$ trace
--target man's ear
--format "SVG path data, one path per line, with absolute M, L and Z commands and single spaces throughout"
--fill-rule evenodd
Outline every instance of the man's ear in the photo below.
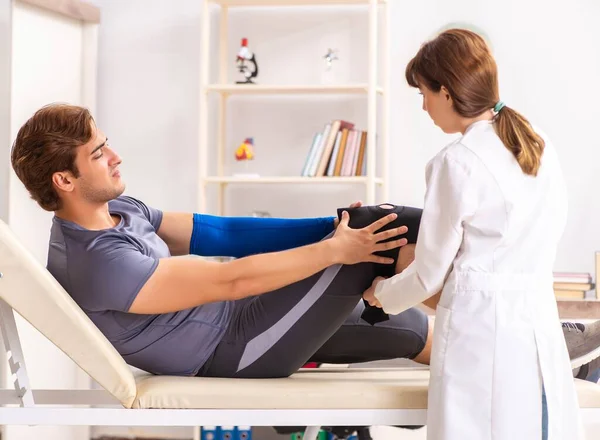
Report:
M 59 191 L 68 192 L 72 192 L 74 189 L 74 181 L 75 179 L 72 173 L 67 171 L 63 171 L 61 172 L 57 172 L 52 175 L 52 182 L 55 188 Z
M 445 86 L 441 86 L 441 90 L 440 91 L 446 100 L 449 105 L 452 105 L 452 98 L 449 92 Z

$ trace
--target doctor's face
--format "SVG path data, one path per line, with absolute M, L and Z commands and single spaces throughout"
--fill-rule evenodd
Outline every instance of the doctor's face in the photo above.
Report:
M 439 92 L 435 92 L 422 85 L 419 88 L 421 94 L 423 98 L 423 110 L 427 112 L 436 126 L 446 133 L 455 133 L 460 130 L 457 126 L 457 115 L 452 106 L 452 99 L 447 91 L 443 86 Z

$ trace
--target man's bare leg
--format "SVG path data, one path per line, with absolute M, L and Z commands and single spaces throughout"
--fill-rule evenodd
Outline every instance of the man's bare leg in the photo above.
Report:
M 416 244 L 406 244 L 400 248 L 396 265 L 395 273 L 397 274 L 400 273 L 414 261 L 415 255 L 415 250 Z
M 407 244 L 400 249 L 395 272 L 400 273 L 414 261 L 415 255 L 415 244 Z M 431 318 L 429 318 L 428 325 L 428 331 L 425 345 L 422 351 L 413 359 L 414 361 L 422 364 L 429 365 L 431 356 L 431 349 L 433 337 L 433 323 Z M 440 293 L 432 297 L 433 298 L 423 303 L 427 306 L 435 310 L 435 306 L 439 300 Z

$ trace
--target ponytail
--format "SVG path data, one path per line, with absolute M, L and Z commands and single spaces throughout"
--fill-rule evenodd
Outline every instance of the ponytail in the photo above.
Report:
M 541 163 L 541 159 L 545 145 L 543 140 L 533 129 L 528 121 L 520 114 L 514 110 L 503 105 L 494 118 L 494 126 L 497 133 L 501 140 L 508 150 L 512 152 L 524 173 L 536 177 Z
M 406 66 L 405 74 L 409 86 L 417 88 L 423 87 L 435 93 L 440 92 L 442 85 L 447 89 L 453 100 L 453 109 L 461 118 L 471 119 L 476 118 L 493 109 L 495 113 L 493 123 L 496 132 L 505 146 L 516 158 L 523 172 L 528 175 L 536 176 L 539 170 L 545 145 L 543 139 L 535 133 L 529 122 L 520 114 L 499 101 L 497 70 L 496 63 L 485 40 L 476 33 L 463 29 L 450 29 L 443 32 L 434 39 L 423 44 L 417 53 Z

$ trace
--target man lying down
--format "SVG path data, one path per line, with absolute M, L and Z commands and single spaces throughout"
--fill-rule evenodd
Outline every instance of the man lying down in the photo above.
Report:
M 122 161 L 86 108 L 54 103 L 38 110 L 20 129 L 12 149 L 11 160 L 15 172 L 33 198 L 45 210 L 54 212 L 47 268 L 131 366 L 156 374 L 215 377 L 266 378 L 287 377 L 308 362 L 354 363 L 407 357 L 421 364 L 429 364 L 433 328 L 426 314 L 417 307 L 390 317 L 360 300 L 378 276 L 390 277 L 411 263 L 420 222 L 421 209 L 393 205 L 361 206 L 359 202 L 329 217 L 292 219 L 211 216 L 197 213 L 164 212 L 124 194 L 125 186 L 118 168 Z M 584 379 L 596 369 L 600 342 L 600 325 L 564 324 L 563 328 L 573 365 L 584 365 L 573 373 Z M 188 255 L 236 257 L 233 261 L 219 262 L 198 258 L 173 258 Z M 426 305 L 435 308 L 435 296 Z

